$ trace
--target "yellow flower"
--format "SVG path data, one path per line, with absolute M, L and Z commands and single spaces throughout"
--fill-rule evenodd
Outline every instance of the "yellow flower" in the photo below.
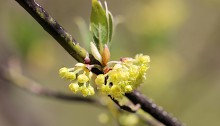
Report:
M 104 84 L 105 80 L 105 76 L 102 74 L 100 74 L 96 77 L 95 82 L 96 84 L 100 86 L 103 84 Z
M 89 89 L 84 86 L 81 86 L 80 89 L 81 92 L 84 97 L 88 96 L 90 92 Z
M 87 89 L 89 90 L 89 95 L 94 95 L 95 93 L 94 89 L 90 84 Z
M 122 95 L 123 93 L 121 87 L 118 85 L 113 85 L 110 90 L 111 92 L 110 91 L 112 97 L 113 96 L 115 98 L 120 98 L 124 95 Z
M 68 68 L 64 67 L 59 70 L 59 74 L 63 79 L 65 77 L 66 73 L 70 72 L 68 70 Z
M 125 85 L 125 92 L 127 93 L 132 91 L 133 90 L 131 85 L 127 85 L 126 87 Z
M 75 80 L 76 78 L 76 74 L 73 72 L 67 72 L 65 76 L 65 78 L 71 81 Z
M 79 89 L 79 85 L 76 83 L 72 83 L 68 85 L 70 86 L 69 87 L 72 92 L 76 93 Z
M 81 74 L 77 77 L 77 81 L 80 83 L 85 83 L 89 81 L 89 79 L 85 74 Z
M 100 89 L 101 93 L 104 94 L 109 94 L 110 90 L 109 86 L 107 85 L 103 85 Z
M 95 83 L 97 85 L 96 87 L 102 94 L 111 95 L 111 97 L 118 99 L 121 99 L 125 93 L 127 93 L 131 92 L 135 89 L 140 86 L 140 85 L 146 77 L 146 72 L 149 68 L 148 64 L 150 60 L 149 56 L 141 54 L 137 54 L 134 59 L 130 58 L 124 58 L 119 61 L 110 61 L 110 62 L 106 64 L 106 68 L 109 70 L 104 73 L 106 74 L 100 74 L 94 78 L 93 77 L 93 73 L 86 67 L 92 67 L 92 65 L 90 66 L 87 65 L 89 64 L 77 63 L 74 68 L 69 68 L 69 69 L 65 67 L 61 68 L 59 71 L 60 76 L 74 82 L 69 85 L 70 90 L 75 93 L 79 91 L 81 92 L 83 96 L 94 95 L 95 93 L 94 87 L 89 84 Z M 78 73 L 83 73 L 81 74 Z M 81 86 L 78 85 L 80 84 Z
M 135 56 L 135 58 L 137 61 L 138 62 L 141 64 L 146 64 L 150 62 L 150 57 L 146 55 L 140 54 L 139 54 Z

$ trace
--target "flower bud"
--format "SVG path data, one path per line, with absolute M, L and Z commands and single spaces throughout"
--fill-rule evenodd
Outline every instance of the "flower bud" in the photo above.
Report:
M 66 73 L 70 72 L 68 70 L 68 68 L 64 67 L 59 70 L 59 74 L 63 79 L 65 77 Z
M 104 51 L 103 49 L 102 56 L 102 63 L 105 67 L 106 66 L 110 58 L 110 52 L 108 47 L 105 43 Z
M 126 93 L 131 92 L 133 91 L 131 90 L 133 90 L 131 85 L 127 85 L 126 87 L 125 85 L 125 91 Z
M 81 87 L 81 92 L 84 97 L 88 96 L 90 92 L 88 88 L 84 86 Z
M 73 72 L 67 72 L 65 78 L 72 81 L 76 79 L 76 74 Z
M 102 86 L 100 91 L 101 91 L 102 94 L 109 94 L 110 90 L 109 86 L 105 85 L 103 86 Z
M 115 93 L 121 92 L 121 90 L 120 86 L 116 85 L 114 85 L 111 87 L 111 91 L 113 95 Z
M 111 92 L 111 96 L 113 96 L 115 98 L 122 98 L 123 95 L 121 94 L 123 93 L 120 86 L 116 85 L 113 85 L 110 90 Z
M 87 89 L 89 90 L 89 95 L 94 95 L 95 93 L 94 88 L 93 87 L 89 85 Z
M 79 90 L 79 85 L 76 83 L 71 83 L 69 86 L 70 90 L 75 93 Z
M 78 82 L 81 83 L 85 83 L 89 81 L 89 78 L 84 74 L 80 74 L 77 78 Z
M 138 62 L 142 64 L 146 64 L 150 62 L 150 57 L 146 55 L 140 54 L 139 54 L 135 56 L 135 58 Z
M 100 74 L 96 77 L 95 82 L 97 85 L 103 85 L 105 81 L 105 76 L 102 74 Z

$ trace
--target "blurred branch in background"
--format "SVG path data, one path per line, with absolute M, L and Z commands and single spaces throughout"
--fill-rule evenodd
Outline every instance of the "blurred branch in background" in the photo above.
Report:
M 0 78 L 4 80 L 9 82 L 9 83 L 13 84 L 18 87 L 32 94 L 38 95 L 40 96 L 44 96 L 61 100 L 71 101 L 76 102 L 82 102 L 95 105 L 96 106 L 100 107 L 104 107 L 104 105 L 99 101 L 95 99 L 83 97 L 75 95 L 69 94 L 69 95 L 64 93 L 47 89 L 41 86 L 41 85 L 34 81 L 22 74 L 21 68 L 19 64 L 19 61 L 17 61 L 13 59 L 13 60 L 10 61 L 9 64 L 8 68 L 6 67 L 1 66 Z

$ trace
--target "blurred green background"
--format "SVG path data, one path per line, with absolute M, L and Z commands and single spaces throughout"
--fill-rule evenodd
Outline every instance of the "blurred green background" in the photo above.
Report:
M 111 48 L 111 60 L 117 60 L 121 57 L 133 57 L 138 53 L 148 54 L 151 58 L 150 68 L 147 79 L 140 89 L 144 93 L 155 102 L 163 107 L 189 126 L 220 126 L 220 56 L 220 0 L 107 0 L 110 10 L 117 19 L 121 21 L 116 30 Z M 65 92 L 69 92 L 65 81 L 61 80 L 58 74 L 58 69 L 64 66 L 72 67 L 76 62 L 48 33 L 44 31 L 38 23 L 19 5 L 13 0 L 0 0 L 0 63 L 5 64 L 10 57 L 18 57 L 21 61 L 25 75 L 40 83 L 45 87 L 55 90 L 59 90 Z M 98 120 L 98 115 L 106 111 L 101 108 L 82 103 L 77 103 L 55 100 L 31 95 L 26 92 L 8 84 L 0 81 L 0 126 L 83 126 L 90 125 L 95 126 L 102 125 Z M 87 47 L 83 42 L 85 40 L 80 33 L 76 20 L 80 18 L 84 19 L 88 26 L 89 23 L 91 0 L 37 0 L 60 24 L 80 42 L 82 46 Z

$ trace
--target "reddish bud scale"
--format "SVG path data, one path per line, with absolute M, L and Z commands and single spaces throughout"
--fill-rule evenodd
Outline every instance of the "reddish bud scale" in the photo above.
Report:
M 106 67 L 104 70 L 104 74 L 108 73 L 111 69 L 112 71 L 112 68 Z

